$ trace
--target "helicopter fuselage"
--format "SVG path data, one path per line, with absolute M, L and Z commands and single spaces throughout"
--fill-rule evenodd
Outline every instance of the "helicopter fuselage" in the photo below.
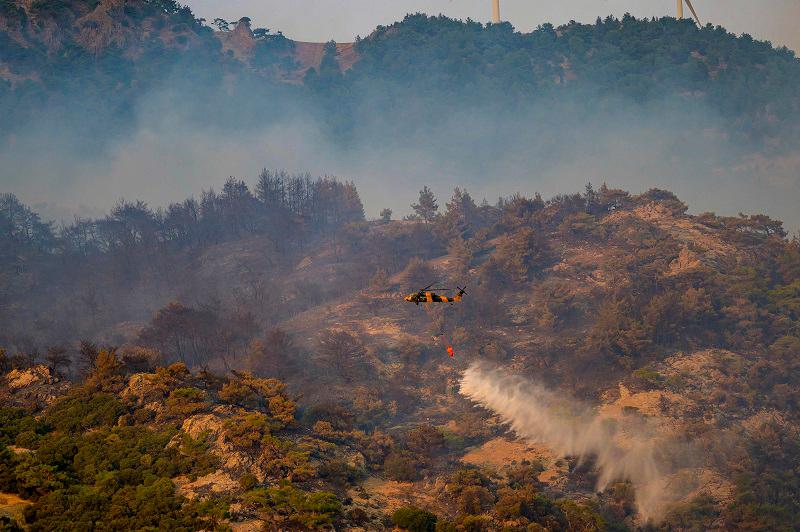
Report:
M 413 302 L 418 305 L 420 303 L 427 303 L 454 302 L 461 301 L 462 297 L 461 294 L 451 297 L 442 296 L 430 291 L 422 292 L 411 294 L 405 297 L 405 301 L 409 302 Z

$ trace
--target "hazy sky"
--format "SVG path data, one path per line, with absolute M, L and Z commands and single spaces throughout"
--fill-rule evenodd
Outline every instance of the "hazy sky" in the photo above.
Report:
M 325 41 L 333 39 L 339 42 L 350 42 L 357 35 L 366 36 L 378 25 L 392 23 L 410 12 L 442 13 L 455 18 L 470 18 L 480 21 L 489 20 L 491 12 L 490 0 L 234 0 L 187 0 L 197 16 L 211 20 L 217 16 L 232 21 L 248 15 L 256 27 L 266 27 L 274 31 L 281 30 L 290 38 L 303 41 Z M 702 21 L 722 25 L 737 34 L 748 33 L 759 39 L 769 40 L 778 45 L 785 45 L 796 51 L 800 50 L 800 0 L 694 0 L 694 4 Z M 551 22 L 557 25 L 568 21 L 591 22 L 598 16 L 614 15 L 620 17 L 627 11 L 638 17 L 675 14 L 677 0 L 501 0 L 503 19 L 510 21 L 519 31 L 530 31 L 543 22 Z

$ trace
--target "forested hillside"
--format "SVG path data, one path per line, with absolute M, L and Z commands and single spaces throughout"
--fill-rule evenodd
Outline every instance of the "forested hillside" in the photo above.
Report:
M 572 23 L 556 28 L 548 23 L 528 35 L 515 32 L 510 24 L 491 25 L 414 15 L 392 26 L 378 29 L 357 45 L 362 58 L 347 77 L 357 91 L 360 83 L 378 80 L 387 93 L 386 101 L 399 100 L 413 89 L 431 98 L 427 105 L 438 106 L 441 93 L 458 95 L 448 99 L 454 107 L 466 103 L 477 105 L 488 99 L 501 111 L 513 111 L 523 102 L 542 100 L 556 105 L 559 101 L 585 102 L 581 112 L 592 113 L 591 106 L 623 103 L 670 102 L 700 108 L 709 106 L 727 117 L 734 132 L 758 142 L 784 132 L 781 123 L 797 134 L 795 118 L 800 110 L 796 93 L 791 87 L 800 79 L 800 64 L 792 52 L 745 36 L 738 38 L 721 28 L 709 25 L 698 30 L 693 22 L 668 18 L 649 20 L 625 16 L 620 20 L 610 17 L 591 25 Z M 431 111 L 423 106 L 421 113 Z
M 113 134 L 129 131 L 135 114 L 138 98 L 156 84 L 169 83 L 177 68 L 184 66 L 181 72 L 190 76 L 195 83 L 212 84 L 221 76 L 222 63 L 219 54 L 219 45 L 212 32 L 193 16 L 190 10 L 172 2 L 150 2 L 44 1 L 27 3 L 4 0 L 0 5 L 0 123 L 4 136 L 13 135 L 44 121 L 59 127 L 72 127 L 72 134 L 85 134 L 83 141 L 96 145 L 100 131 Z
M 224 114 L 248 115 L 227 105 L 226 113 L 212 112 L 235 95 L 248 95 L 236 105 L 266 120 L 275 109 L 268 101 L 277 97 L 272 83 L 295 82 L 297 69 L 304 71 L 304 86 L 277 93 L 290 99 L 309 97 L 335 133 L 355 134 L 360 122 L 379 108 L 388 113 L 385 122 L 404 134 L 418 116 L 445 115 L 463 106 L 488 106 L 498 112 L 514 111 L 522 105 L 584 102 L 579 112 L 591 113 L 594 106 L 655 103 L 662 106 L 685 105 L 692 109 L 711 109 L 725 116 L 733 137 L 759 145 L 777 140 L 796 142 L 799 105 L 795 87 L 800 80 L 800 65 L 793 52 L 709 25 L 699 30 L 691 21 L 671 19 L 639 20 L 627 15 L 620 20 L 610 17 L 592 24 L 571 23 L 557 28 L 546 24 L 530 34 L 517 33 L 509 23 L 491 25 L 410 14 L 404 21 L 378 29 L 355 44 L 356 56 L 348 58 L 344 75 L 335 47 L 327 47 L 320 65 L 308 71 L 302 55 L 294 55 L 295 44 L 278 32 L 249 28 L 249 18 L 235 23 L 215 20 L 217 32 L 172 0 L 142 0 L 120 4 L 110 1 L 21 2 L 6 0 L 0 5 L 0 102 L 3 107 L 1 130 L 8 136 L 39 120 L 62 117 L 68 125 L 82 125 L 87 132 L 132 127 L 135 111 L 154 91 L 167 90 L 198 95 L 190 109 L 185 101 L 168 100 L 179 111 L 208 112 L 204 119 L 225 122 Z M 221 83 L 225 73 L 234 76 L 235 82 Z M 94 117 L 88 128 L 78 120 Z
M 649 525 L 675 529 L 789 529 L 796 527 L 797 395 L 800 247 L 786 236 L 781 223 L 764 216 L 687 215 L 687 206 L 666 190 L 636 195 L 604 186 L 553 198 L 513 196 L 479 205 L 461 188 L 445 202 L 424 189 L 410 219 L 365 221 L 358 193 L 351 183 L 264 171 L 253 186 L 231 178 L 220 191 L 152 212 L 144 203 L 121 203 L 105 217 L 54 229 L 9 195 L 3 198 L 3 390 L 5 439 L 3 491 L 20 499 L 10 513 L 40 529 L 50 529 L 74 508 L 92 502 L 94 520 L 124 527 L 180 523 L 193 529 L 252 521 L 307 527 L 335 524 L 376 528 L 437 520 L 441 529 L 524 529 L 533 523 L 551 529 L 633 529 L 644 526 L 641 486 L 619 477 L 595 494 L 602 464 L 512 437 L 497 420 L 458 393 L 461 372 L 476 361 L 494 364 L 588 405 L 610 426 L 644 425 L 669 442 L 654 458 L 677 494 Z M 432 282 L 467 285 L 465 300 L 456 306 L 416 307 L 402 296 Z M 106 463 L 92 449 L 100 440 L 116 442 Z M 675 453 L 674 445 L 690 446 L 692 460 Z M 148 506 L 155 492 L 170 508 Z M 130 459 L 151 469 L 127 470 Z M 638 437 L 624 429 L 617 438 Z

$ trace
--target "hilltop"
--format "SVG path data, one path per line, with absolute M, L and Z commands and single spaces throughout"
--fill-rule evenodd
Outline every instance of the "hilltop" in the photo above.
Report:
M 800 247 L 786 238 L 781 223 L 762 215 L 731 217 L 687 214 L 687 206 L 667 190 L 635 195 L 605 186 L 549 199 L 515 196 L 481 206 L 460 188 L 437 214 L 435 198 L 423 190 L 414 219 L 366 221 L 353 184 L 264 171 L 253 194 L 244 182 L 229 180 L 222 190 L 153 213 L 143 204 L 121 204 L 104 220 L 82 221 L 53 235 L 30 210 L 6 197 L 2 212 L 16 213 L 3 243 L 17 252 L 4 258 L 3 320 L 6 370 L 6 400 L 28 409 L 47 409 L 65 393 L 55 372 L 76 379 L 96 364 L 90 340 L 115 346 L 111 389 L 119 401 L 104 425 L 144 426 L 163 434 L 161 404 L 192 407 L 174 420 L 193 439 L 210 430 L 209 450 L 225 441 L 226 419 L 238 415 L 219 390 L 245 378 L 279 378 L 286 385 L 284 399 L 297 402 L 296 429 L 275 429 L 276 437 L 297 439 L 316 461 L 308 477 L 264 476 L 266 443 L 254 442 L 249 463 L 159 473 L 181 487 L 183 474 L 212 483 L 200 500 L 230 502 L 225 519 L 277 519 L 288 510 L 272 507 L 282 480 L 300 491 L 289 506 L 302 514 L 304 493 L 331 492 L 329 521 L 384 523 L 394 509 L 412 504 L 456 523 L 503 520 L 512 527 L 534 522 L 557 528 L 565 515 L 618 527 L 642 525 L 631 485 L 617 482 L 595 496 L 596 470 L 578 459 L 509 435 L 490 412 L 477 410 L 457 390 L 462 371 L 476 361 L 489 362 L 585 404 L 618 429 L 621 446 L 640 422 L 657 437 L 686 442 L 696 449 L 693 463 L 681 465 L 670 482 L 685 487 L 681 500 L 662 518 L 679 529 L 789 526 L 797 512 L 791 497 L 797 438 L 798 294 Z M 415 307 L 401 296 L 432 282 L 467 285 L 468 297 L 458 306 Z M 66 430 L 48 413 L 44 443 Z M 16 492 L 26 500 L 54 493 L 55 487 Z M 38 448 L 29 436 L 11 435 L 14 446 Z M 39 360 L 51 366 L 24 378 L 19 374 Z M 347 466 L 356 450 L 365 457 L 365 465 Z M 163 400 L 145 399 L 152 384 Z M 155 385 L 175 371 L 175 384 Z M 73 394 L 99 394 L 79 385 Z M 38 520 L 41 504 L 25 514 Z M 254 484 L 242 484 L 245 473 L 255 476 Z M 447 357 L 446 345 L 454 346 L 455 358 Z M 781 510 L 764 514 L 767 503 Z
M 193 85 L 202 109 L 242 92 L 257 100 L 276 97 L 269 89 L 260 97 L 249 84 L 300 84 L 312 88 L 323 115 L 331 113 L 330 100 L 339 101 L 332 118 L 336 131 L 353 129 L 362 111 L 377 101 L 401 101 L 413 93 L 427 95 L 411 108 L 420 116 L 450 112 L 456 107 L 492 101 L 498 113 L 517 108 L 522 103 L 580 100 L 607 105 L 629 100 L 638 104 L 670 100 L 693 109 L 707 106 L 727 117 L 732 136 L 759 145 L 795 142 L 800 109 L 794 88 L 800 78 L 800 65 L 793 52 L 709 25 L 699 30 L 690 22 L 670 18 L 639 20 L 627 15 L 620 20 L 609 17 L 592 24 L 545 25 L 529 34 L 516 32 L 510 24 L 489 25 L 411 14 L 402 21 L 376 30 L 356 43 L 330 44 L 296 42 L 264 28 L 251 29 L 249 18 L 232 23 L 216 19 L 217 32 L 172 0 L 31 2 L 5 0 L 0 7 L 0 74 L 4 120 L 0 126 L 8 135 L 19 124 L 39 119 L 35 107 L 45 106 L 51 114 L 56 105 L 90 109 L 108 123 L 130 124 L 130 114 L 153 89 L 187 92 Z M 404 124 L 416 116 L 389 115 L 391 120 Z M 299 97 L 306 92 L 299 90 L 281 94 Z M 258 101 L 250 109 L 264 108 Z

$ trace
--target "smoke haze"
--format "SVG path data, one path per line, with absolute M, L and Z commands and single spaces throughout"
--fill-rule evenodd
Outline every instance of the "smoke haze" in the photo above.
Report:
M 444 105 L 433 118 L 417 115 L 412 104 L 403 112 L 387 110 L 366 101 L 350 138 L 344 142 L 327 132 L 318 115 L 286 95 L 275 98 L 285 109 L 278 115 L 254 98 L 244 111 L 230 110 L 235 115 L 253 114 L 258 120 L 228 118 L 221 124 L 204 88 L 186 88 L 183 96 L 197 107 L 177 110 L 172 106 L 177 93 L 156 91 L 142 97 L 142 106 L 136 110 L 136 129 L 119 136 L 92 154 L 91 147 L 71 139 L 68 128 L 50 124 L 32 124 L 0 149 L 3 189 L 31 204 L 42 205 L 45 218 L 70 220 L 73 214 L 85 215 L 105 211 L 121 198 L 142 199 L 155 208 L 217 186 L 231 175 L 252 182 L 262 167 L 334 175 L 356 181 L 370 217 L 389 206 L 398 215 L 406 214 L 420 187 L 428 184 L 443 202 L 455 186 L 467 187 L 476 198 L 494 201 L 499 195 L 542 193 L 545 197 L 580 190 L 589 181 L 641 192 L 653 187 L 671 190 L 688 203 L 692 212 L 712 211 L 724 215 L 759 212 L 784 220 L 791 231 L 800 227 L 800 215 L 795 208 L 800 194 L 800 158 L 787 158 L 778 163 L 753 163 L 740 155 L 741 147 L 724 132 L 722 116 L 698 106 L 688 109 L 672 101 L 645 105 L 621 99 L 611 108 L 593 109 L 592 104 L 567 98 L 557 106 L 532 105 L 513 114 L 498 114 L 489 104 Z M 379 86 L 364 93 L 377 100 Z
M 588 182 L 622 188 L 638 193 L 654 187 L 672 190 L 695 212 L 712 211 L 722 215 L 762 212 L 783 220 L 792 232 L 800 227 L 800 150 L 791 144 L 779 157 L 749 143 L 745 127 L 695 98 L 665 90 L 636 99 L 603 93 L 603 69 L 588 71 L 580 84 L 562 84 L 549 95 L 529 79 L 524 99 L 473 75 L 463 87 L 457 76 L 439 72 L 448 82 L 432 81 L 436 63 L 423 55 L 404 75 L 413 75 L 407 86 L 398 83 L 380 62 L 347 72 L 343 90 L 335 83 L 321 91 L 256 79 L 243 72 L 230 83 L 218 65 L 176 63 L 168 74 L 135 93 L 133 104 L 88 100 L 83 92 L 64 85 L 58 102 L 26 123 L 15 124 L 12 135 L 0 138 L 0 186 L 30 205 L 40 205 L 44 218 L 66 220 L 106 211 L 121 198 L 145 200 L 154 209 L 221 185 L 229 175 L 252 182 L 263 167 L 337 176 L 355 181 L 370 217 L 389 207 L 397 217 L 407 213 L 423 184 L 431 187 L 443 205 L 455 186 L 466 187 L 476 199 L 494 200 L 515 193 L 552 195 L 579 191 Z M 424 53 L 411 40 L 403 45 L 406 60 Z M 691 72 L 676 70 L 670 82 L 691 78 Z M 770 142 L 781 137 L 780 130 L 770 132 Z
M 582 459 L 594 459 L 598 471 L 597 490 L 602 491 L 615 481 L 630 480 L 635 489 L 637 509 L 644 520 L 659 520 L 671 504 L 686 494 L 677 492 L 670 484 L 669 477 L 672 470 L 661 457 L 673 444 L 655 436 L 651 428 L 641 423 L 630 423 L 619 429 L 603 420 L 589 407 L 561 393 L 554 393 L 536 382 L 531 382 L 500 369 L 494 369 L 478 363 L 470 366 L 465 372 L 461 382 L 461 394 L 494 412 L 520 437 L 545 445 L 561 457 L 572 456 Z

